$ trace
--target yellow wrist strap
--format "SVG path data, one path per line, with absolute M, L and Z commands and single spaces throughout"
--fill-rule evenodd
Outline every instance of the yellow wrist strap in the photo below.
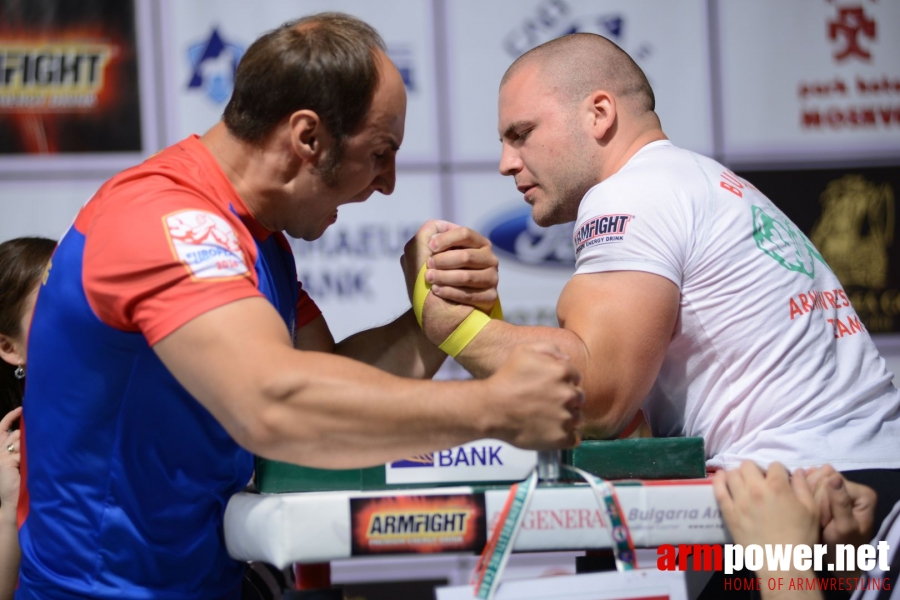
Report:
M 427 296 L 430 292 L 431 285 L 425 281 L 425 273 L 427 268 L 427 264 L 423 264 L 418 274 L 414 285 L 412 301 L 414 312 L 419 326 L 423 329 L 423 316 L 424 304 Z
M 491 319 L 503 320 L 502 308 L 498 297 L 489 315 L 478 309 L 469 314 L 445 340 L 438 346 L 442 351 L 455 358 L 478 334 Z M 431 287 L 425 280 L 426 265 L 423 265 L 418 274 L 413 291 L 413 308 L 418 324 L 422 328 L 424 304 Z

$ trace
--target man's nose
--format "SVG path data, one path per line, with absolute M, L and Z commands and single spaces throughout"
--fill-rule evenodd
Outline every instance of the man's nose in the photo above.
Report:
M 393 193 L 396 181 L 396 160 L 393 154 L 386 159 L 386 163 L 383 169 L 377 174 L 373 184 L 376 190 L 385 195 L 389 195 Z
M 516 174 L 521 171 L 524 165 L 518 153 L 507 144 L 503 144 L 499 168 L 500 173 L 506 176 L 511 176 Z

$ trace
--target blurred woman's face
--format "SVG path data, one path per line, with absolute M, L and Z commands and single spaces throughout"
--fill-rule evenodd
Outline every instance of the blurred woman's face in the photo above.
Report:
M 40 284 L 37 284 L 34 288 L 28 295 L 25 300 L 20 318 L 20 334 L 12 340 L 15 346 L 15 349 L 19 356 L 19 360 L 13 362 L 9 358 L 4 356 L 4 360 L 15 366 L 27 363 L 27 346 L 29 330 L 35 306 L 35 304 Z

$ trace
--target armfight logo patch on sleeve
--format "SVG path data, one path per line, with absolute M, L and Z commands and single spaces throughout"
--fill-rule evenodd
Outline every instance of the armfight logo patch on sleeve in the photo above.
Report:
M 185 210 L 165 216 L 163 220 L 173 253 L 178 260 L 185 266 L 193 279 L 227 279 L 246 276 L 249 271 L 236 234 L 229 223 L 221 217 L 206 211 L 196 210 Z
M 611 214 L 595 217 L 590 219 L 580 226 L 576 228 L 573 235 L 576 255 L 584 248 L 603 244 L 619 242 L 624 240 L 627 225 L 634 216 L 625 214 Z

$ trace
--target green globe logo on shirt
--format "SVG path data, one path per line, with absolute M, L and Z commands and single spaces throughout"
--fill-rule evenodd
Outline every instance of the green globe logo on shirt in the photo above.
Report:
M 754 205 L 752 209 L 753 219 L 753 237 L 757 245 L 762 251 L 788 270 L 802 273 L 813 279 L 815 274 L 815 260 L 819 261 L 828 268 L 827 264 L 822 256 L 804 234 L 788 219 L 780 211 L 774 216 L 768 214 L 761 208 Z

